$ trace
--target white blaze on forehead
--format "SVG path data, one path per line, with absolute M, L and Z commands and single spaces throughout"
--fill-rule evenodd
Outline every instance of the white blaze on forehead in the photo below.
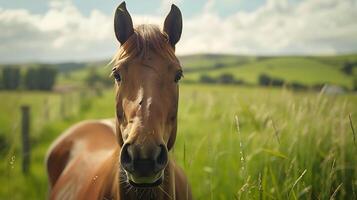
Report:
M 142 87 L 140 87 L 140 90 L 139 88 L 136 100 L 137 105 L 139 105 L 142 100 L 142 104 L 143 102 L 145 106 L 144 108 L 140 105 L 139 109 L 144 112 L 145 116 L 144 116 L 145 118 L 149 117 L 150 113 L 150 107 L 152 103 L 152 98 L 151 96 L 145 99 L 144 98 L 144 88 Z M 149 92 L 146 92 L 146 96 L 148 93 Z
M 144 91 L 143 87 L 140 87 L 138 91 L 137 98 L 136 99 L 136 103 L 139 104 L 143 99 L 144 95 Z
M 152 103 L 152 97 L 148 97 L 150 98 L 147 98 L 146 103 L 146 117 L 149 117 L 150 111 L 150 107 Z

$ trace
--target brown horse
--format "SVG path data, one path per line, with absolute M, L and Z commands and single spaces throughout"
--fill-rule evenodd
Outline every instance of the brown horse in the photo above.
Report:
M 177 126 L 178 92 L 178 82 L 182 75 L 182 71 L 179 62 L 174 53 L 175 45 L 179 40 L 182 32 L 182 17 L 180 11 L 174 4 L 165 20 L 163 31 L 153 25 L 140 25 L 134 29 L 132 20 L 123 1 L 116 10 L 114 22 L 115 34 L 121 45 L 120 50 L 114 58 L 113 76 L 116 80 L 116 120 L 96 120 L 82 122 L 72 127 L 56 140 L 48 152 L 47 161 L 47 166 L 50 188 L 49 199 L 173 199 L 192 199 L 191 191 L 184 173 L 169 156 L 168 152 L 173 146 L 175 142 Z

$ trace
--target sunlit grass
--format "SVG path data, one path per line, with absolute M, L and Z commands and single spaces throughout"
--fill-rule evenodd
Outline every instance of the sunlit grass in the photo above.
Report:
M 175 147 L 172 155 L 184 169 L 190 181 L 195 199 L 304 199 L 356 199 L 357 179 L 357 147 L 354 143 L 349 117 L 356 127 L 357 97 L 352 95 L 330 96 L 307 92 L 295 93 L 282 89 L 188 85 L 182 84 L 181 89 L 179 111 L 178 134 Z M 30 176 L 21 175 L 21 157 L 18 149 L 1 161 L 0 199 L 42 199 L 46 197 L 47 189 L 47 180 L 44 167 L 44 155 L 51 141 L 66 128 L 77 121 L 93 118 L 108 118 L 114 116 L 114 90 L 106 90 L 101 97 L 89 96 L 87 100 L 80 103 L 75 103 L 72 107 L 82 107 L 78 112 L 74 112 L 66 118 L 48 122 L 37 132 L 32 134 L 38 135 L 32 147 L 32 162 Z M 60 97 L 55 97 L 54 103 L 52 109 L 59 110 Z M 1 108 L 12 114 L 11 107 L 3 106 L 12 104 L 3 102 Z M 21 97 L 37 102 L 38 98 L 30 94 Z M 33 112 L 33 118 L 41 118 L 41 112 Z M 5 100 L 9 94 L 0 93 Z M 42 106 L 40 102 L 36 107 L 35 111 Z M 12 121 L 6 121 L 7 127 Z M 14 102 L 14 97 L 7 98 Z M 15 155 L 15 161 L 10 160 Z
M 340 69 L 342 65 L 332 65 L 322 62 L 316 59 L 300 57 L 281 57 L 277 58 L 273 58 L 259 61 L 250 62 L 240 65 L 229 65 L 229 66 L 213 70 L 203 72 L 185 73 L 185 80 L 198 81 L 203 73 L 215 78 L 228 73 L 234 75 L 236 79 L 243 80 L 248 83 L 257 84 L 259 75 L 263 74 L 267 74 L 273 77 L 280 78 L 288 82 L 299 82 L 311 86 L 315 84 L 320 84 L 324 83 L 335 84 L 349 88 L 352 88 L 353 77 L 343 74 Z
M 354 155 L 357 149 L 353 143 L 351 130 L 349 124 L 348 113 L 356 113 L 356 96 L 331 97 L 312 93 L 294 93 L 284 90 L 258 89 L 252 89 L 229 87 L 191 86 L 184 89 L 180 103 L 180 129 L 175 153 L 178 160 L 183 163 L 193 185 L 195 196 L 199 199 L 210 197 L 214 199 L 271 199 L 296 199 L 301 198 L 308 199 L 312 198 L 329 199 L 338 187 L 336 197 L 351 198 L 356 187 L 356 159 Z M 187 162 L 182 160 L 183 145 L 185 149 Z M 239 119 L 240 135 L 237 129 L 236 115 Z

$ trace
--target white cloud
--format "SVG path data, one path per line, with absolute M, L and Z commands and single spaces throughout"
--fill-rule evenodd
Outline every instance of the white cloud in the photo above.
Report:
M 36 61 L 40 60 L 47 61 L 54 61 L 72 59 L 70 60 L 91 59 L 101 59 L 111 53 L 114 45 L 114 37 L 111 29 L 112 25 L 107 16 L 96 10 L 92 11 L 89 16 L 84 17 L 74 5 L 66 1 L 62 3 L 60 2 L 53 3 L 48 11 L 42 15 L 38 15 L 32 14 L 25 10 L 0 10 L 0 28 L 9 34 L 0 33 L 0 39 L 2 43 L 0 47 L 0 59 L 3 62 L 18 61 Z
M 158 10 L 160 13 L 167 12 L 169 10 L 170 10 L 171 5 L 174 4 L 178 6 L 184 1 L 182 0 L 161 0 L 161 5 Z
M 1 43 L 0 48 L 0 62 L 4 63 L 9 62 L 46 61 L 90 60 L 106 59 L 114 54 L 119 45 L 115 37 L 113 27 L 113 16 L 104 14 L 98 10 L 92 10 L 88 16 L 83 15 L 69 0 L 65 1 L 51 1 L 50 8 L 44 15 L 38 15 L 30 13 L 26 10 L 21 9 L 15 10 L 0 10 L 0 39 Z M 161 22 L 160 18 L 153 16 L 139 16 L 137 15 L 133 17 L 135 24 L 146 23 L 150 23 L 157 24 Z
M 357 19 L 357 1 L 353 0 L 343 0 L 339 1 L 329 0 L 310 0 L 304 1 L 296 5 L 290 3 L 286 0 L 268 0 L 266 4 L 252 12 L 239 12 L 226 18 L 222 18 L 208 10 L 190 20 L 186 20 L 183 41 L 178 48 L 180 53 L 210 52 L 221 53 L 219 52 L 249 54 L 330 54 L 342 52 L 357 51 L 357 24 L 354 19 Z M 211 7 L 212 2 L 210 0 L 207 7 Z
M 184 28 L 183 35 L 177 47 L 178 54 L 184 54 L 206 52 L 217 53 L 258 54 L 318 54 L 357 51 L 357 11 L 357 0 L 307 0 L 293 5 L 286 0 L 269 0 L 257 10 L 250 12 L 241 11 L 227 17 L 220 17 L 218 13 L 213 11 L 215 0 L 209 0 L 202 12 L 192 17 L 184 19 Z M 0 8 L 0 62 L 52 61 L 75 60 L 90 60 L 109 58 L 118 46 L 113 31 L 113 16 L 93 9 L 89 15 L 84 15 L 68 0 L 66 1 L 55 1 L 50 4 L 50 9 L 44 14 L 34 14 L 22 9 L 14 10 L 5 10 Z M 135 24 L 146 23 L 162 24 L 164 19 L 156 16 L 133 16 Z M 181 0 L 162 1 L 161 8 L 168 12 L 170 3 L 182 3 Z

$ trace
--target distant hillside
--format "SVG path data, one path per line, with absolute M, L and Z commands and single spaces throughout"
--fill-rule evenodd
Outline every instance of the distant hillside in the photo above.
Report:
M 24 68 L 32 67 L 36 67 L 44 65 L 49 66 L 56 68 L 59 72 L 69 72 L 83 69 L 89 67 L 98 67 L 107 65 L 110 62 L 108 61 L 97 61 L 95 62 L 73 62 L 55 63 L 56 64 L 50 63 L 31 63 L 23 64 L 25 63 L 19 64 L 0 64 L 0 68 L 5 67 L 12 67 L 10 66 Z
M 286 82 L 297 82 L 308 85 L 321 84 L 329 83 L 343 86 L 347 88 L 352 88 L 353 81 L 357 76 L 357 65 L 353 70 L 352 74 L 348 75 L 341 70 L 344 65 L 349 62 L 357 64 L 357 54 L 334 56 L 251 56 L 215 54 L 198 54 L 194 55 L 180 56 L 179 59 L 184 70 L 184 77 L 183 82 L 199 82 L 203 75 L 216 78 L 225 74 L 230 74 L 236 79 L 249 84 L 257 84 L 259 75 L 264 74 L 277 78 L 282 79 Z M 76 63 L 72 62 L 55 64 L 49 64 L 53 67 L 57 68 L 61 73 L 58 83 L 73 84 L 81 84 L 89 72 L 89 68 L 94 68 L 103 76 L 109 76 L 111 67 L 104 67 L 109 63 L 109 59 L 104 61 L 92 62 L 82 62 Z M 19 65 L 12 65 L 25 68 L 31 66 L 37 66 L 42 64 L 23 64 Z M 6 65 L 0 65 L 1 68 Z
M 341 70 L 345 63 L 357 63 L 357 54 L 336 56 L 245 56 L 223 55 L 214 55 L 207 54 L 203 55 L 194 55 L 181 57 L 181 61 L 185 74 L 184 81 L 189 82 L 198 82 L 203 75 L 216 78 L 224 74 L 232 74 L 235 78 L 251 84 L 256 84 L 260 74 L 266 74 L 270 76 L 282 79 L 287 82 L 297 82 L 308 85 L 321 84 L 327 83 L 340 85 L 348 88 L 352 88 L 353 81 L 357 76 L 357 66 L 355 66 L 352 75 L 347 75 Z

